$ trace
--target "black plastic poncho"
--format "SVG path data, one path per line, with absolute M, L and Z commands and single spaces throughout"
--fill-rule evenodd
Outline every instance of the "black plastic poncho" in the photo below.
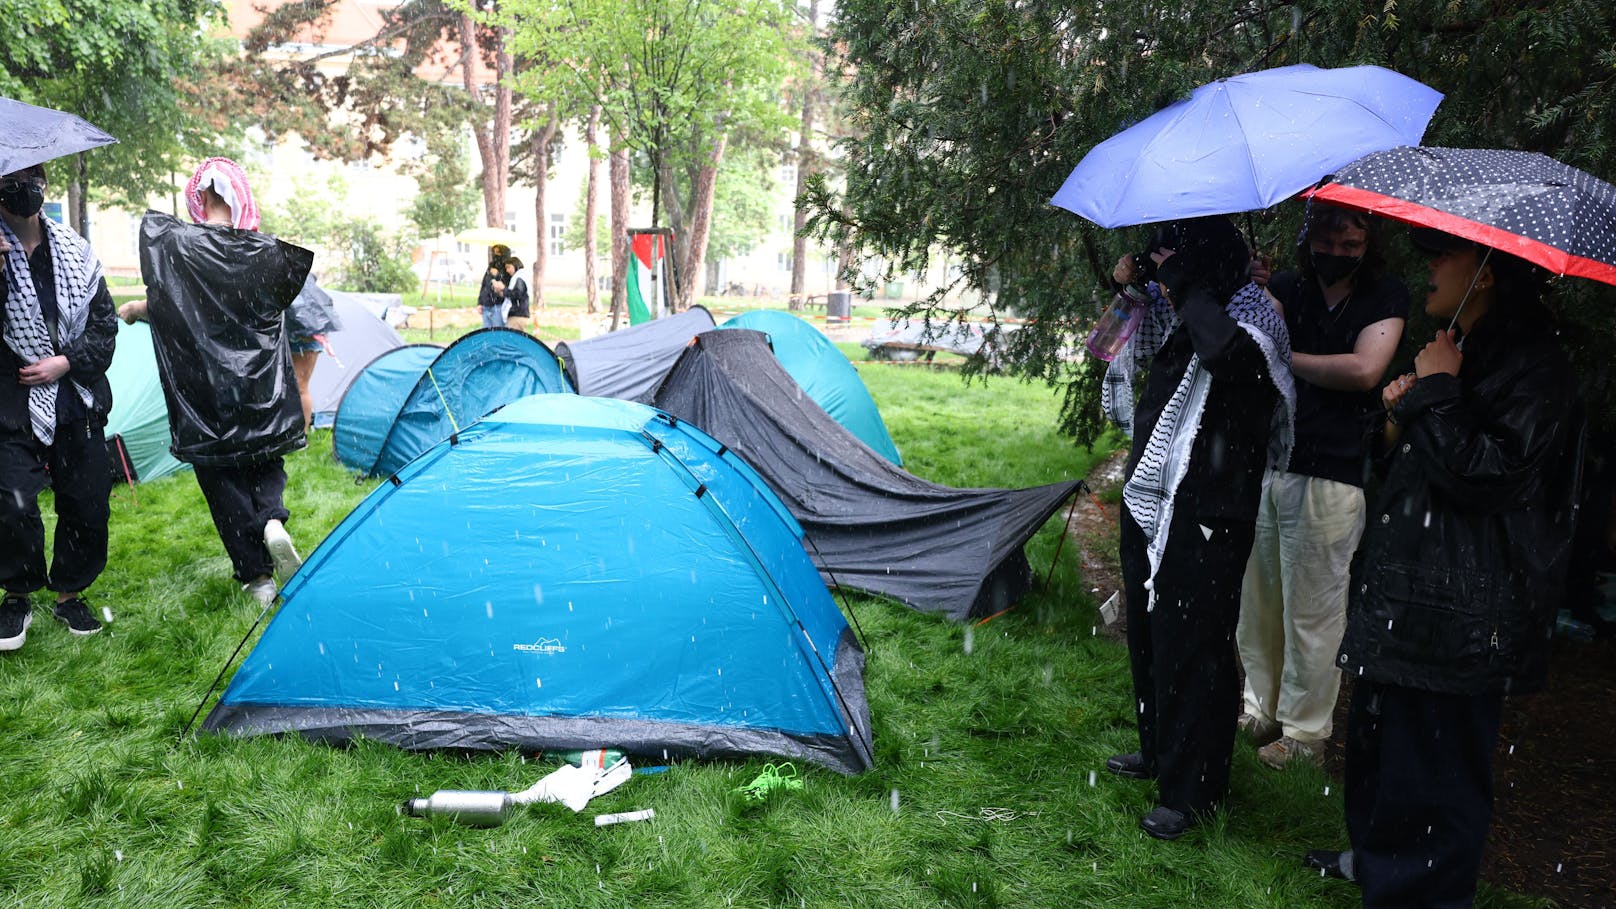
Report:
M 205 466 L 233 466 L 278 456 L 305 446 L 302 411 L 286 335 L 284 312 L 301 290 L 314 253 L 264 234 L 217 225 L 193 224 L 150 210 L 142 220 L 139 252 L 159 373 L 168 407 L 172 454 L 180 461 Z

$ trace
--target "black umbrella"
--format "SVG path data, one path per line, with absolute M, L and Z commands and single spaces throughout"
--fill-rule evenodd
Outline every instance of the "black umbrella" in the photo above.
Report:
M 75 115 L 0 97 L 0 140 L 0 176 L 57 158 L 116 142 L 115 138 Z
M 1616 285 L 1616 186 L 1546 156 L 1533 152 L 1422 147 L 1402 147 L 1369 154 L 1350 164 L 1309 193 L 1310 197 L 1418 226 L 1434 228 L 1512 254 L 1561 275 L 1574 275 Z

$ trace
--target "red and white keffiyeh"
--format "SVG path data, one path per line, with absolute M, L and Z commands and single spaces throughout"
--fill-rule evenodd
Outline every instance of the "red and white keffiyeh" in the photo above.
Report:
M 226 203 L 232 212 L 232 226 L 241 229 L 258 230 L 260 223 L 259 211 L 254 200 L 244 170 L 232 160 L 224 157 L 212 157 L 201 163 L 186 186 L 184 193 L 190 218 L 199 223 L 206 219 L 201 191 L 211 187 Z

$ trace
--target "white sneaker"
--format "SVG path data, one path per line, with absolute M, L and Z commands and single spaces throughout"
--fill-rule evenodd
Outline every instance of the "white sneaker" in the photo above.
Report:
M 273 579 L 265 578 L 247 583 L 243 587 L 261 606 L 268 606 L 273 604 L 277 597 L 278 591 Z
M 303 564 L 289 535 L 280 519 L 270 519 L 266 524 L 264 530 L 264 541 L 273 561 L 275 575 L 284 582 Z

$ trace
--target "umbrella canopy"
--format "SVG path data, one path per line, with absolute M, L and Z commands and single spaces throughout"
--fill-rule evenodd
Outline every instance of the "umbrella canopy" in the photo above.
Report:
M 1616 285 L 1616 186 L 1541 154 L 1523 151 L 1403 147 L 1371 154 L 1345 167 L 1308 196 L 1342 206 L 1449 233 L 1507 252 L 1561 275 L 1575 275 Z
M 0 123 L 6 124 L 0 131 L 0 174 L 7 174 L 61 157 L 116 142 L 115 138 L 73 114 L 36 106 L 6 98 L 0 98 Z
M 1254 72 L 1213 82 L 1090 149 L 1050 202 L 1109 228 L 1205 215 L 1227 214 L 1269 207 L 1315 184 L 1321 177 L 1371 151 L 1418 143 L 1443 95 L 1421 83 L 1393 71 L 1371 66 L 1324 69 L 1302 64 Z
M 476 227 L 466 229 L 457 233 L 455 237 L 457 241 L 474 245 L 484 245 L 488 246 L 502 244 L 508 247 L 524 243 L 523 238 L 514 231 L 496 227 Z

